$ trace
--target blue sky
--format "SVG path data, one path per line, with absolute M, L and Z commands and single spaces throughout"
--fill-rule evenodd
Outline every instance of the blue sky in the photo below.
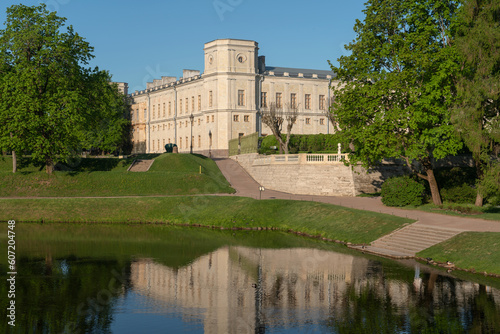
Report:
M 0 22 L 2 30 L 6 15 L 5 9 L 14 4 L 22 3 L 29 6 L 44 2 L 50 11 L 57 11 L 59 16 L 67 17 L 66 25 L 70 25 L 94 47 L 95 59 L 90 64 L 111 72 L 114 81 L 128 82 L 131 90 L 144 89 L 147 82 L 165 75 L 182 77 L 182 69 L 193 69 L 203 71 L 203 43 L 222 38 L 230 38 L 254 40 L 259 43 L 259 55 L 266 55 L 266 65 L 329 70 L 327 59 L 336 65 L 338 57 L 346 53 L 342 46 L 356 38 L 353 29 L 356 19 L 363 19 L 364 0 L 313 0 L 307 1 L 287 0 L 180 0 L 176 1 L 160 0 L 133 1 L 129 0 L 53 0 L 16 2 L 3 0 L 0 4 Z

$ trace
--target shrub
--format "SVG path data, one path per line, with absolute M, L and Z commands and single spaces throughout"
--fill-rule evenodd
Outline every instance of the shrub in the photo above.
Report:
M 474 203 L 476 198 L 477 193 L 475 189 L 465 183 L 461 185 L 449 188 L 442 189 L 441 192 L 442 200 L 448 202 L 465 204 L 468 203 Z
M 400 177 L 396 177 L 390 178 L 383 183 L 381 191 L 382 203 L 388 206 L 405 206 L 410 205 L 417 206 L 422 205 L 424 192 L 425 190 L 424 186 L 408 176 L 402 176 Z

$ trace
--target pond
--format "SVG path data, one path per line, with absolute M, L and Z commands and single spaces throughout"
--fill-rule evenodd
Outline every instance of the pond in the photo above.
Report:
M 106 225 L 18 224 L 16 230 L 17 275 L 16 280 L 16 327 L 10 327 L 5 320 L 1 322 L 0 331 L 6 333 L 321 333 L 500 333 L 500 280 L 475 276 L 461 277 L 411 261 L 398 262 L 354 252 L 343 247 L 277 232 L 259 231 L 214 231 L 205 229 L 170 227 L 162 225 Z M 0 289 L 1 317 L 6 320 L 8 286 L 4 283 Z M 6 259 L 3 255 L 0 264 L 4 282 L 8 271 Z M 6 244 L 5 232 L 1 237 L 2 245 Z

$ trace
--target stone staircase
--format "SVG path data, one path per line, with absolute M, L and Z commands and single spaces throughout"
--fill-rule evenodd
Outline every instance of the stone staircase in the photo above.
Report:
M 133 172 L 147 172 L 150 168 L 154 161 L 155 160 L 146 160 L 136 159 L 138 160 L 134 160 L 134 161 L 128 169 L 128 171 Z
M 419 224 L 413 224 L 395 231 L 374 241 L 368 246 L 356 246 L 350 247 L 369 253 L 386 256 L 394 258 L 414 258 L 415 254 L 425 249 L 449 239 L 462 232 L 462 230 Z

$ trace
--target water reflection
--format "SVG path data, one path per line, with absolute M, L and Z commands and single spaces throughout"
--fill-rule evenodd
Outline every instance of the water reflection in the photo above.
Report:
M 146 297 L 153 303 L 169 307 L 173 304 L 184 309 L 203 309 L 202 320 L 205 333 L 250 333 L 296 329 L 303 331 L 311 330 L 346 333 L 385 333 L 434 331 L 459 333 L 474 330 L 479 333 L 500 333 L 499 306 L 500 292 L 495 289 L 433 273 L 421 273 L 417 265 L 413 280 L 403 281 L 386 277 L 380 265 L 364 258 L 313 249 L 264 250 L 241 247 L 225 247 L 198 259 L 188 266 L 178 269 L 172 269 L 148 259 L 141 259 L 131 264 L 131 282 L 134 290 Z

